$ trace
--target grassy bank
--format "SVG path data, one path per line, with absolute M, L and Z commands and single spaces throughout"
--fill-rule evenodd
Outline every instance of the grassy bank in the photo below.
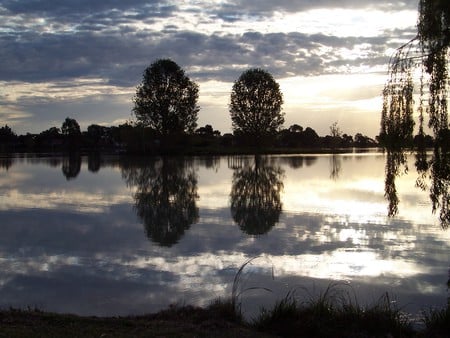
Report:
M 425 312 L 423 318 L 424 329 L 415 329 L 408 317 L 392 304 L 388 295 L 384 295 L 375 305 L 363 307 L 345 297 L 336 297 L 335 289 L 331 287 L 315 299 L 299 301 L 292 293 L 279 301 L 270 309 L 261 309 L 259 316 L 246 322 L 240 311 L 240 306 L 232 300 L 216 300 L 205 308 L 186 306 L 172 306 L 160 312 L 143 316 L 102 318 L 96 317 L 82 317 L 73 315 L 48 313 L 37 310 L 5 310 L 0 312 L 0 337 L 61 337 L 65 336 L 78 337 L 198 337 L 301 337 L 448 337 L 450 332 L 450 308 Z

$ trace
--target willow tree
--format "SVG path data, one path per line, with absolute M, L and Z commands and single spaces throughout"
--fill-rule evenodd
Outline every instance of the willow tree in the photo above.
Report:
M 402 164 L 407 169 L 403 146 L 409 144 L 413 136 L 414 125 L 418 121 L 418 141 L 422 140 L 416 150 L 416 160 L 415 165 L 419 176 L 415 185 L 423 190 L 427 188 L 427 178 L 431 180 L 430 193 L 433 212 L 439 211 L 439 219 L 443 228 L 448 228 L 450 224 L 450 135 L 448 112 L 450 43 L 450 8 L 448 0 L 420 0 L 418 8 L 419 14 L 417 28 L 417 35 L 411 40 L 399 48 L 389 64 L 389 79 L 383 91 L 383 107 L 381 121 L 380 140 L 386 147 L 388 151 L 386 170 L 385 196 L 389 201 L 389 215 L 395 215 L 398 210 L 397 205 L 399 201 L 395 187 L 395 178 L 399 175 Z M 434 148 L 430 160 L 425 148 L 424 121 L 427 117 L 428 126 L 434 135 Z M 417 112 L 414 113 L 416 93 L 419 98 Z
M 417 35 L 411 40 L 399 48 L 391 59 L 389 66 L 389 79 L 383 91 L 383 105 L 381 121 L 380 140 L 386 145 L 404 145 L 412 140 L 415 123 L 418 122 L 418 134 L 424 136 L 424 119 L 428 114 L 428 125 L 437 140 L 445 134 L 449 128 L 448 119 L 449 60 L 450 28 L 450 7 L 447 0 L 420 0 L 418 8 L 419 14 L 417 29 Z M 414 95 L 417 91 L 419 95 L 417 118 L 414 118 Z M 417 82 L 415 74 L 420 74 Z M 419 88 L 415 85 L 419 82 Z

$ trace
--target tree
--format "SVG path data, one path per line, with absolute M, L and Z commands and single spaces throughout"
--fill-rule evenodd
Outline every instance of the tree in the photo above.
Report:
M 303 132 L 303 127 L 297 124 L 294 124 L 289 127 L 289 132 L 294 133 L 299 133 Z
M 66 136 L 73 137 L 80 136 L 81 134 L 80 126 L 79 126 L 78 122 L 74 119 L 67 117 L 63 123 L 62 126 L 61 130 L 62 134 Z
M 414 74 L 416 69 L 420 70 L 420 76 L 418 118 L 418 133 L 423 135 L 424 112 L 428 113 L 428 125 L 433 131 L 436 139 L 444 131 L 449 128 L 448 119 L 448 102 L 447 98 L 449 90 L 448 71 L 450 36 L 450 7 L 447 0 L 419 0 L 419 18 L 417 28 L 417 35 L 411 40 L 399 48 L 391 60 L 389 67 L 389 79 L 383 91 L 383 106 L 381 120 L 380 141 L 386 144 L 393 144 L 400 145 L 411 142 L 415 123 L 414 118 L 414 104 L 413 95 L 415 88 Z
M 342 133 L 338 125 L 338 122 L 336 121 L 329 127 L 330 129 L 330 136 L 334 137 L 339 138 L 341 137 Z
M 0 127 L 0 152 L 3 151 L 10 150 L 13 146 L 12 144 L 16 141 L 17 137 L 17 136 L 8 125 L 4 125 L 6 126 Z
M 8 125 L 4 125 L 6 126 L 0 127 L 0 143 L 5 143 L 10 142 L 16 139 L 17 137 L 17 136 Z
M 245 71 L 234 84 L 232 89 L 230 106 L 229 106 L 232 122 L 232 126 L 235 133 L 251 137 L 258 145 L 264 136 L 274 135 L 284 123 L 284 115 L 282 112 L 283 97 L 278 84 L 273 78 L 271 74 L 261 69 L 256 68 Z
M 450 169 L 450 151 L 447 146 L 450 136 L 448 114 L 449 72 L 450 48 L 450 7 L 447 0 L 420 0 L 418 9 L 419 13 L 417 28 L 417 35 L 411 40 L 399 48 L 391 60 L 389 67 L 389 79 L 383 91 L 383 107 L 381 119 L 380 142 L 388 149 L 386 169 L 385 195 L 389 201 L 389 215 L 395 215 L 398 210 L 398 198 L 395 187 L 395 179 L 402 171 L 399 167 L 404 167 L 403 172 L 407 170 L 405 154 L 402 145 L 412 143 L 413 128 L 416 121 L 418 122 L 418 135 L 414 139 L 416 143 L 416 160 L 415 165 L 419 175 L 415 185 L 422 189 L 426 188 L 426 177 L 431 179 L 430 195 L 434 212 L 440 209 L 440 219 L 442 228 L 447 228 L 450 223 L 450 210 L 449 206 L 450 196 L 450 178 L 448 174 Z M 424 121 L 427 114 L 428 124 L 434 135 L 434 150 L 430 159 L 425 148 L 430 138 L 424 134 Z M 414 92 L 419 92 L 417 117 L 414 121 Z M 419 69 L 419 89 L 415 88 L 417 82 L 414 77 Z
M 197 119 L 199 108 L 197 104 L 198 96 L 198 85 L 190 80 L 185 74 L 183 70 L 173 61 L 169 59 L 159 59 L 153 63 L 144 71 L 142 83 L 137 88 L 136 93 L 133 99 L 134 105 L 133 111 L 139 123 L 154 129 L 162 135 L 166 135 L 185 132 L 190 133 L 194 132 L 197 124 Z
M 81 132 L 80 127 L 77 121 L 74 119 L 67 117 L 63 123 L 61 129 L 62 134 L 63 134 L 66 139 L 67 143 L 67 145 L 70 151 L 75 150 L 79 145 L 81 141 Z

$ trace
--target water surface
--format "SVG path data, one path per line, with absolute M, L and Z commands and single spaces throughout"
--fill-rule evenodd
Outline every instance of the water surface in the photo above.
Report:
M 173 303 L 207 305 L 213 298 L 230 296 L 234 275 L 248 258 L 257 257 L 245 270 L 241 288 L 264 287 L 273 291 L 254 290 L 242 293 L 243 310 L 250 315 L 261 306 L 265 306 L 293 291 L 299 298 L 321 293 L 331 283 L 339 283 L 340 287 L 356 296 L 361 304 L 373 303 L 386 292 L 406 311 L 416 313 L 425 308 L 443 306 L 447 303 L 450 236 L 440 225 L 439 217 L 433 213 L 428 191 L 415 188 L 417 176 L 413 171 L 399 176 L 394 183 L 399 205 L 395 217 L 389 217 L 389 204 L 385 197 L 386 154 L 377 152 L 331 155 L 317 155 L 205 157 L 131 158 L 93 156 L 4 158 L 0 160 L 0 307 L 37 307 L 44 310 L 85 315 L 124 315 L 154 312 Z

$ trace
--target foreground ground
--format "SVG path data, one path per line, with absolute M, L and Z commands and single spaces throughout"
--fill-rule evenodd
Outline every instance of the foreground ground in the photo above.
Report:
M 365 309 L 347 306 L 336 308 L 325 300 L 321 300 L 307 306 L 299 306 L 292 298 L 286 298 L 277 303 L 271 311 L 262 310 L 260 317 L 250 323 L 243 321 L 241 316 L 233 310 L 232 303 L 217 301 L 206 308 L 187 306 L 179 307 L 175 306 L 157 313 L 143 316 L 102 318 L 96 317 L 82 317 L 73 315 L 48 313 L 37 310 L 17 310 L 13 309 L 0 311 L 0 337 L 201 337 L 308 337 L 450 337 L 449 310 L 445 309 L 430 316 L 425 329 L 418 331 L 413 329 L 400 312 L 378 305 Z
M 144 316 L 104 318 L 94 317 L 82 317 L 71 315 L 64 315 L 48 313 L 37 311 L 28 311 L 10 310 L 0 312 L 0 337 L 145 337 L 256 337 L 270 337 L 242 324 L 219 317 L 210 311 L 204 309 L 189 307 L 185 307 L 172 311 L 167 311 Z

